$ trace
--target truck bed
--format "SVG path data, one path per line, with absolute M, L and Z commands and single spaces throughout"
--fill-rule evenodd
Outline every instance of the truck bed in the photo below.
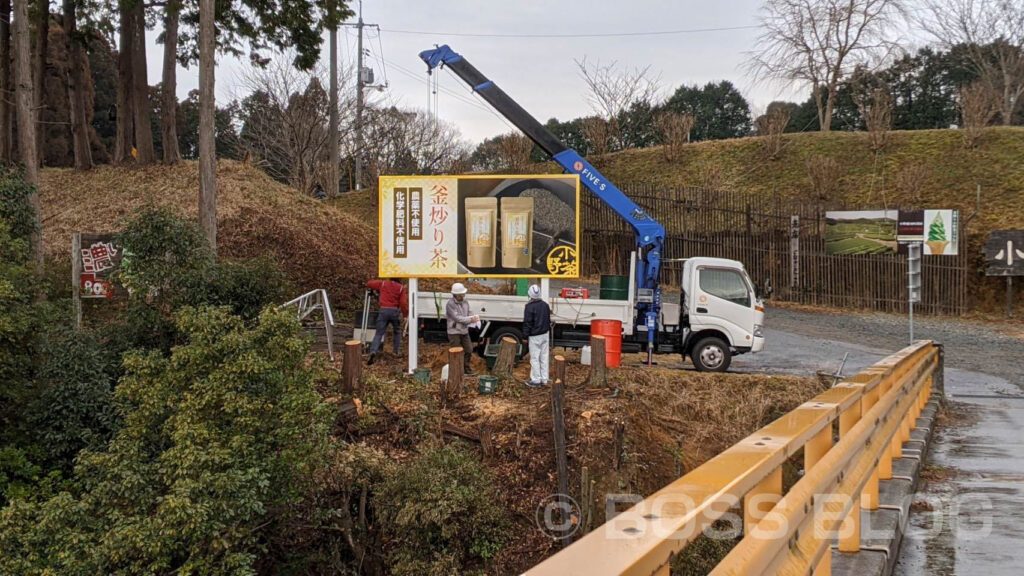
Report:
M 633 333 L 633 304 L 627 300 L 584 299 L 553 297 L 549 301 L 552 311 L 552 320 L 558 324 L 574 326 L 589 326 L 592 320 L 618 320 L 622 322 L 624 334 L 628 335 Z M 522 322 L 524 309 L 529 297 L 509 295 L 478 295 L 472 294 L 467 296 L 474 314 L 479 315 L 482 322 L 494 322 L 507 323 Z M 451 294 L 432 292 L 417 292 L 415 303 L 418 318 L 440 319 L 444 317 L 444 308 Z

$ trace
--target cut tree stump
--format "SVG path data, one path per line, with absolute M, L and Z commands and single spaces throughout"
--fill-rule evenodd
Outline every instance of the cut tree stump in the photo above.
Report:
M 588 386 L 592 388 L 602 388 L 607 386 L 606 342 L 604 336 L 596 335 L 591 336 L 591 367 Z
M 513 378 L 513 371 L 515 363 L 517 344 L 514 338 L 506 336 L 501 339 L 500 344 L 500 349 L 492 371 L 492 374 L 498 378 L 500 382 L 507 382 Z
M 343 374 L 342 393 L 347 394 L 351 394 L 355 392 L 359 385 L 362 364 L 361 353 L 362 344 L 359 341 L 351 340 L 345 343 L 343 359 Z
M 447 381 L 442 381 L 441 386 L 441 397 L 443 406 L 447 406 L 450 399 L 454 399 L 458 397 L 461 392 L 464 373 L 464 355 L 465 351 L 460 347 L 449 348 L 449 368 Z

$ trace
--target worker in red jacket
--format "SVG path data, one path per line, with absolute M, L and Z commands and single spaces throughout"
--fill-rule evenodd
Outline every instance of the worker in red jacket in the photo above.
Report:
M 366 282 L 366 287 L 379 293 L 379 309 L 375 326 L 375 334 L 371 345 L 368 366 L 373 364 L 377 353 L 381 346 L 388 325 L 393 326 L 393 339 L 395 356 L 399 354 L 401 342 L 402 324 L 401 319 L 408 315 L 408 295 L 407 288 L 400 279 L 385 278 Z

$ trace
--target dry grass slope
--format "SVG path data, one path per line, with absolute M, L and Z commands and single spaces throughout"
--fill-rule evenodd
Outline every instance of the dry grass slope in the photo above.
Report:
M 361 297 L 363 281 L 376 274 L 376 239 L 375 226 L 302 194 L 269 178 L 257 168 L 242 163 L 221 160 L 218 167 L 218 226 L 219 254 L 235 258 L 266 256 L 278 262 L 297 291 L 326 288 L 336 307 L 351 302 Z M 49 254 L 63 258 L 70 251 L 70 236 L 74 231 L 99 233 L 117 231 L 124 221 L 149 205 L 168 206 L 193 219 L 197 217 L 198 163 L 185 162 L 172 167 L 157 165 L 145 168 L 98 167 L 86 173 L 77 173 L 69 169 L 47 169 L 42 171 L 40 189 L 43 212 L 44 238 Z
M 982 187 L 982 206 L 977 219 L 972 225 L 973 233 L 1004 228 L 1024 228 L 1024 127 L 994 127 L 986 130 L 976 149 L 966 149 L 960 130 L 899 131 L 891 133 L 889 143 L 876 158 L 870 147 L 869 135 L 865 132 L 798 133 L 785 135 L 778 158 L 772 161 L 764 156 L 759 137 L 696 143 L 683 147 L 678 159 L 668 162 L 659 147 L 622 152 L 592 159 L 595 165 L 612 181 L 622 187 L 634 182 L 660 184 L 666 187 L 699 186 L 710 181 L 724 188 L 795 199 L 813 197 L 808 175 L 808 161 L 813 158 L 831 158 L 836 164 L 837 191 L 835 200 L 852 208 L 919 207 L 960 209 L 964 215 L 973 212 L 977 185 Z M 561 172 L 556 165 L 549 163 L 543 167 L 549 172 Z

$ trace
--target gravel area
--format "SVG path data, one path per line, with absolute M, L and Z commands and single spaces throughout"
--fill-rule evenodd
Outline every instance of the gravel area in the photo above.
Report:
M 998 325 L 945 317 L 924 316 L 915 318 L 915 339 L 932 339 L 945 345 L 947 367 L 986 374 L 1000 378 L 1024 390 L 1024 373 L 1021 369 L 1021 354 L 1024 350 L 1024 337 L 1003 331 Z M 871 313 L 852 313 L 798 310 L 772 307 L 767 312 L 766 325 L 769 329 L 811 337 L 853 343 L 877 349 L 896 350 L 906 345 L 909 338 L 907 317 L 889 314 Z

